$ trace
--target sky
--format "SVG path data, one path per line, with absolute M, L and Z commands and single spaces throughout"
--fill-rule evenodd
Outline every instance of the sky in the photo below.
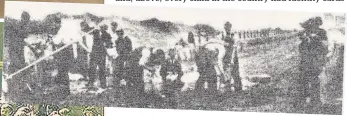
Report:
M 194 25 L 200 23 L 208 24 L 218 29 L 223 30 L 224 23 L 228 21 L 233 24 L 233 29 L 239 30 L 252 29 L 269 28 L 274 28 L 279 27 L 283 29 L 300 29 L 299 23 L 304 21 L 313 16 L 322 16 L 324 13 L 300 12 L 270 11 L 254 11 L 256 10 L 248 11 L 244 10 L 222 9 L 205 9 L 189 8 L 167 7 L 152 7 L 134 6 L 112 5 L 88 4 L 57 3 L 46 3 L 28 2 L 6 1 L 5 12 L 5 16 L 14 18 L 19 19 L 22 12 L 24 11 L 28 11 L 32 19 L 43 19 L 47 14 L 52 13 L 60 12 L 68 14 L 82 14 L 88 12 L 92 13 L 99 16 L 110 16 L 114 15 L 116 16 L 127 17 L 131 19 L 138 20 L 143 20 L 155 17 L 159 19 L 174 22 L 178 22 L 189 25 Z

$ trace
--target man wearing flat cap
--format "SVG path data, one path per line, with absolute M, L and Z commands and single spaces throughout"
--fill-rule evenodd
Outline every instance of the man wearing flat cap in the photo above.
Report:
M 80 72 L 83 77 L 82 80 L 88 81 L 88 51 L 84 48 L 79 45 L 77 46 L 77 50 L 78 54 L 77 57 L 75 61 L 76 69 L 77 67 L 78 72 Z M 86 21 L 82 21 L 80 24 L 81 29 L 80 32 L 81 36 L 82 36 L 80 44 L 88 48 L 89 47 L 87 43 L 88 43 L 87 41 L 93 40 L 89 34 L 94 28 L 95 27 L 90 27 L 88 23 Z
M 120 80 L 124 79 L 125 75 L 124 67 L 125 63 L 126 60 L 132 50 L 132 41 L 126 35 L 124 38 L 124 30 L 122 29 L 118 30 L 117 29 L 116 33 L 118 37 L 118 38 L 115 42 L 116 46 L 116 50 L 119 56 L 116 59 L 116 66 L 114 74 L 115 74 L 116 78 L 115 84 L 118 85 L 119 85 Z
M 326 30 L 319 28 L 323 24 L 321 17 L 315 17 L 311 18 L 300 25 L 305 29 L 298 35 L 301 41 L 299 45 L 300 61 L 299 69 L 300 73 L 300 76 L 298 80 L 298 84 L 299 98 L 296 104 L 298 108 L 302 108 L 306 102 L 306 98 L 311 98 L 309 106 L 316 106 L 321 103 L 320 98 L 320 81 L 318 76 L 322 73 L 324 67 L 327 60 L 326 57 L 328 53 L 328 48 L 325 43 L 327 39 Z
M 100 30 L 97 30 L 97 29 L 92 32 L 93 36 L 93 43 L 92 50 L 90 54 L 90 67 L 88 87 L 92 87 L 94 82 L 95 82 L 96 74 L 94 73 L 98 72 L 98 76 L 100 81 L 100 85 L 102 89 L 105 89 L 106 87 L 106 64 L 107 48 L 111 48 L 112 47 L 112 43 L 110 34 L 105 31 L 109 28 L 108 27 L 107 25 L 101 25 L 100 28 Z M 98 66 L 99 70 L 97 72 L 97 68 Z

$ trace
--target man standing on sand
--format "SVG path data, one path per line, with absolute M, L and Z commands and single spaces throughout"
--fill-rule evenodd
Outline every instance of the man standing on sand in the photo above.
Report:
M 170 58 L 166 59 L 165 63 L 160 66 L 162 66 L 160 70 L 160 75 L 162 78 L 164 84 L 163 85 L 164 93 L 165 97 L 169 100 L 167 102 L 168 106 L 172 107 L 173 108 L 177 108 L 178 105 L 177 100 L 177 92 L 179 92 L 183 86 L 183 82 L 181 80 L 183 73 L 182 69 L 181 64 L 175 57 L 176 53 L 176 50 L 174 49 L 169 49 L 169 57 Z M 176 79 L 173 79 L 169 77 L 176 76 L 177 75 Z
M 71 67 L 73 56 L 73 50 L 72 46 L 69 46 L 64 49 L 54 54 L 53 56 L 55 60 L 55 66 L 57 67 L 57 71 L 58 71 L 57 75 L 54 77 L 53 82 L 56 86 L 53 86 L 53 88 L 45 88 L 49 91 L 56 91 L 58 92 L 53 92 L 54 95 L 58 97 L 55 98 L 63 98 L 63 100 L 66 96 L 70 95 L 70 87 L 69 72 Z M 61 28 L 62 20 L 60 17 L 53 15 L 49 15 L 44 19 L 44 24 L 46 28 L 46 33 L 52 35 L 53 37 L 52 50 L 55 51 L 62 47 L 67 45 L 74 41 L 70 40 L 72 39 L 65 38 L 61 38 L 56 36 L 59 31 Z
M 116 48 L 116 43 L 115 43 L 118 38 L 117 32 L 118 24 L 117 22 L 111 22 L 111 38 L 112 38 L 111 40 L 113 45 L 112 48 L 112 52 L 109 52 L 112 57 L 111 63 L 112 71 L 112 85 L 113 87 L 117 87 L 117 86 L 119 83 L 119 79 L 116 79 L 120 77 L 117 77 L 117 69 L 118 65 L 117 67 L 116 55 L 115 54 L 113 54 L 117 52 L 113 50 L 116 50 L 113 48 Z
M 208 85 L 208 92 L 210 92 L 209 94 L 213 95 L 216 91 L 217 93 L 217 72 L 214 65 L 212 57 L 214 54 L 206 48 L 202 47 L 199 47 L 198 50 L 197 54 L 195 54 L 195 59 L 197 67 L 197 72 L 199 73 L 199 77 L 195 85 L 195 89 L 200 95 L 200 92 L 206 90 L 204 89 L 204 85 L 207 81 Z
M 224 26 L 224 28 L 226 32 L 226 36 L 225 36 L 224 40 L 226 44 L 224 47 L 226 48 L 226 53 L 224 58 L 223 59 L 223 67 L 224 65 L 223 69 L 226 70 L 231 70 L 231 76 L 232 76 L 234 81 L 234 85 L 235 91 L 240 91 L 242 90 L 242 86 L 241 79 L 239 72 L 239 66 L 237 52 L 237 46 L 235 41 L 234 36 L 231 32 L 232 25 L 230 22 L 226 22 Z M 224 80 L 228 82 L 225 83 L 230 83 L 229 80 Z M 228 67 L 231 67 L 231 69 L 228 69 Z M 228 88 L 230 88 L 229 86 Z
M 321 74 L 326 63 L 327 59 L 326 57 L 328 53 L 328 48 L 326 44 L 328 39 L 326 33 L 324 29 L 319 28 L 323 23 L 321 17 L 316 17 L 310 19 L 300 25 L 304 28 L 304 31 L 299 34 L 301 42 L 299 46 L 300 58 L 300 66 L 299 64 L 300 77 L 298 81 L 299 86 L 298 87 L 299 94 L 298 96 L 299 98 L 297 102 L 295 107 L 303 109 L 308 98 L 309 100 L 310 98 L 308 106 L 318 106 L 321 104 L 320 95 L 320 81 L 318 76 Z
M 132 41 L 126 35 L 124 38 L 124 33 L 123 29 L 121 29 L 116 31 L 118 38 L 115 42 L 116 46 L 116 50 L 118 54 L 118 57 L 116 59 L 116 69 L 113 71 L 115 71 L 116 79 L 116 85 L 119 85 L 120 81 L 120 80 L 124 79 L 127 80 L 126 78 L 125 67 L 125 63 L 129 56 L 132 50 Z
M 188 44 L 189 54 L 190 58 L 189 61 L 193 61 L 195 58 L 194 59 L 196 46 L 194 35 L 192 32 L 189 32 L 188 35 Z
M 226 54 L 224 58 L 223 57 L 223 62 L 225 67 L 223 67 L 225 71 L 226 70 L 226 66 L 230 65 L 231 64 L 231 60 L 229 59 L 231 59 L 233 54 L 232 54 L 235 42 L 233 37 L 232 36 L 231 31 L 231 27 L 232 27 L 231 23 L 227 22 L 226 21 L 224 28 L 226 32 L 226 34 L 224 38 L 223 39 L 227 45 L 225 45 L 226 50 Z
M 92 50 L 90 54 L 90 59 L 89 80 L 88 85 L 89 87 L 93 87 L 95 81 L 96 75 L 95 73 L 98 72 L 98 76 L 100 80 L 100 85 L 102 89 L 106 89 L 107 85 L 106 84 L 106 66 L 107 48 L 111 48 L 112 47 L 112 43 L 110 34 L 105 31 L 109 28 L 108 27 L 107 25 L 101 25 L 100 28 L 100 32 L 99 30 L 95 30 L 91 33 L 93 33 L 93 43 Z M 97 68 L 98 66 L 99 70 L 97 72 Z
M 82 79 L 86 81 L 88 80 L 88 54 L 89 54 L 85 47 L 83 48 L 82 49 L 82 45 L 87 48 L 88 49 L 87 39 L 93 39 L 88 37 L 90 36 L 89 34 L 94 28 L 95 27 L 90 27 L 86 21 L 82 21 L 80 24 L 81 30 L 81 34 L 82 38 L 81 39 L 81 43 L 77 43 L 81 45 L 77 45 L 77 52 L 78 54 L 76 59 L 75 62 L 77 66 L 78 72 L 82 74 L 81 75 L 84 77 Z

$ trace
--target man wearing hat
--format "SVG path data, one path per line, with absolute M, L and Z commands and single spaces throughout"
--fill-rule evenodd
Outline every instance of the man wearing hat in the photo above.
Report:
M 79 45 L 77 46 L 77 50 L 78 54 L 77 57 L 75 61 L 76 65 L 76 67 L 81 74 L 82 74 L 83 78 L 83 80 L 89 80 L 87 79 L 88 75 L 88 51 L 83 48 Z M 89 38 L 90 40 L 93 39 L 88 37 L 90 37 L 89 32 L 91 32 L 94 28 L 95 27 L 90 27 L 86 21 L 82 21 L 80 24 L 81 29 L 81 33 L 80 31 L 82 38 L 81 43 L 78 43 L 86 47 L 88 47 L 88 46 L 87 42 Z
M 114 84 L 118 85 L 120 80 L 124 78 L 125 77 L 124 75 L 125 73 L 124 68 L 125 62 L 127 58 L 132 50 L 132 41 L 126 35 L 124 38 L 124 33 L 123 29 L 119 29 L 121 30 L 117 30 L 116 33 L 118 37 L 119 38 L 115 41 L 117 53 L 118 53 L 118 57 L 116 59 L 116 66 L 117 66 L 114 73 L 116 77 L 116 83 Z
M 53 88 L 45 88 L 48 90 L 56 90 L 60 92 L 55 93 L 57 97 L 58 98 L 64 98 L 69 95 L 70 95 L 70 89 L 69 70 L 70 72 L 73 56 L 73 50 L 72 46 L 69 46 L 53 55 L 55 62 L 55 66 L 57 67 L 58 73 L 55 77 L 54 76 L 53 82 L 56 86 L 51 87 Z M 62 19 L 58 16 L 54 15 L 48 15 L 44 20 L 43 24 L 45 27 L 44 33 L 48 34 L 50 39 L 52 39 L 52 50 L 55 51 L 71 43 L 73 41 L 69 38 L 61 36 L 64 34 L 57 36 L 57 35 L 61 28 Z
M 306 103 L 306 99 L 310 97 L 310 105 L 315 106 L 321 103 L 320 98 L 320 81 L 318 76 L 322 73 L 324 67 L 327 60 L 326 57 L 328 53 L 328 48 L 326 44 L 325 46 L 325 42 L 328 38 L 324 29 L 319 28 L 323 23 L 321 17 L 316 17 L 310 19 L 300 25 L 305 29 L 299 34 L 301 42 L 299 46 L 300 60 L 299 70 L 300 72 L 300 77 L 298 80 L 298 85 L 299 83 L 298 89 L 299 93 L 297 101 L 296 107 L 301 108 L 304 106 L 303 103 Z
M 101 25 L 100 28 L 100 32 L 99 30 L 95 30 L 92 32 L 94 36 L 93 39 L 93 43 L 92 50 L 90 54 L 90 69 L 89 76 L 90 78 L 88 84 L 89 87 L 93 86 L 93 85 L 95 81 L 95 75 L 97 67 L 99 68 L 98 73 L 98 74 L 100 81 L 100 85 L 102 89 L 105 89 L 106 87 L 106 64 L 107 48 L 111 48 L 112 47 L 112 43 L 110 34 L 106 32 L 108 28 L 108 26 L 106 25 Z

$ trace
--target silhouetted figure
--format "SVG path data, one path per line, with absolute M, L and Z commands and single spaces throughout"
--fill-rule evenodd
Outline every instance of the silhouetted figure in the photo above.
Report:
M 25 67 L 24 49 L 25 44 L 24 39 L 28 37 L 29 33 L 30 33 L 28 28 L 29 26 L 30 21 L 30 17 L 29 13 L 24 11 L 21 16 L 21 21 L 17 24 L 19 25 L 14 25 L 12 32 L 4 32 L 6 33 L 10 33 L 15 34 L 15 37 L 11 38 L 8 38 L 9 42 L 9 58 L 11 61 L 9 67 L 9 73 L 11 74 Z
M 191 32 L 189 32 L 188 35 L 188 43 L 191 44 L 195 44 L 194 34 Z
M 217 90 L 217 73 L 215 69 L 212 57 L 213 53 L 212 52 L 207 50 L 206 48 L 200 47 L 196 55 L 196 62 L 198 71 L 200 75 L 195 85 L 195 90 L 198 92 L 202 92 L 200 91 L 204 90 L 204 85 L 206 81 L 208 85 L 208 91 L 211 92 L 216 92 Z
M 174 49 L 170 49 L 169 52 L 169 56 L 170 56 L 161 67 L 160 74 L 163 80 L 164 85 L 163 83 L 164 94 L 168 100 L 167 101 L 168 106 L 172 108 L 177 108 L 178 105 L 177 100 L 177 95 L 183 86 L 183 82 L 181 80 L 183 73 L 182 69 L 181 64 L 175 57 L 176 54 Z M 171 79 L 167 79 L 167 75 L 168 77 L 170 75 L 177 75 L 177 78 L 173 80 Z
M 231 32 L 232 25 L 228 22 L 227 21 L 224 27 L 226 32 L 226 37 L 224 40 L 226 44 L 224 47 L 225 47 L 226 51 L 226 53 L 223 59 L 223 70 L 231 70 L 231 76 L 232 76 L 234 81 L 234 85 L 235 91 L 240 91 L 242 90 L 242 86 L 241 79 L 239 72 L 239 66 L 238 61 L 237 50 L 235 46 L 235 41 L 232 33 Z M 228 84 L 230 83 L 230 80 L 226 80 Z M 228 69 L 228 67 L 231 67 L 231 69 Z M 228 89 L 231 87 L 227 87 Z M 230 85 L 226 85 L 229 86 L 231 86 Z
M 93 33 L 93 43 L 92 50 L 90 54 L 90 58 L 89 79 L 88 86 L 91 87 L 92 87 L 95 81 L 96 77 L 99 77 L 100 83 L 101 88 L 104 89 L 106 88 L 106 64 L 107 48 L 111 48 L 112 47 L 112 43 L 110 34 L 106 32 L 107 28 L 108 28 L 107 25 L 103 25 L 99 28 L 101 28 L 101 30 L 95 30 L 91 33 Z M 95 75 L 96 71 L 97 73 L 98 71 L 98 76 Z M 100 69 L 97 71 L 97 66 Z
M 117 49 L 118 57 L 114 60 L 116 61 L 114 73 L 116 77 L 115 85 L 119 85 L 120 80 L 124 79 L 127 80 L 129 80 L 125 78 L 128 77 L 124 74 L 126 74 L 124 67 L 127 60 L 128 59 L 130 54 L 132 50 L 132 42 L 128 36 L 125 36 L 124 38 L 124 31 L 121 29 L 116 31 L 118 38 L 115 42 L 116 46 L 116 51 Z
M 72 67 L 73 61 L 73 48 L 71 45 L 66 48 L 60 51 L 53 55 L 54 58 L 56 62 L 57 70 L 58 68 L 58 73 L 54 79 L 53 78 L 53 82 L 56 86 L 56 89 L 59 89 L 58 92 L 54 93 L 55 97 L 60 98 L 64 98 L 69 95 L 70 95 L 70 87 L 69 72 Z M 48 18 L 46 23 L 50 25 L 52 25 L 48 27 L 48 33 L 51 34 L 56 35 L 60 29 L 61 27 L 61 18 L 60 18 L 56 16 L 52 16 Z M 53 46 L 53 51 L 55 51 L 60 48 L 71 43 L 73 41 L 67 38 L 54 38 L 57 39 L 62 39 L 59 43 L 55 43 Z
M 41 88 L 50 83 L 48 77 L 47 76 L 46 69 L 48 66 L 49 65 L 47 61 L 46 60 L 42 60 L 42 61 L 36 64 L 37 65 L 32 67 L 35 69 L 36 76 L 35 74 L 33 85 L 35 85 Z M 36 60 L 44 56 L 44 52 L 48 47 L 45 42 L 40 41 L 40 42 L 29 45 L 27 45 L 27 46 L 34 55 L 35 57 L 34 59 Z
M 228 21 L 225 25 L 225 28 L 224 26 L 226 33 L 226 35 L 224 39 L 225 43 L 228 43 L 224 46 L 226 49 L 226 53 L 224 59 L 223 57 L 224 68 L 223 66 L 224 70 L 231 65 L 231 60 L 234 46 L 235 42 L 234 38 L 232 37 L 231 30 L 232 26 Z
M 80 45 L 77 45 L 77 52 L 78 54 L 76 59 L 75 60 L 75 65 L 77 65 L 73 68 L 77 68 L 77 70 L 83 77 L 82 79 L 86 81 L 88 80 L 88 54 L 89 54 L 87 50 Z M 89 34 L 94 28 L 95 27 L 90 27 L 87 22 L 84 21 L 80 23 L 82 40 L 80 44 L 81 44 L 86 47 L 88 46 L 87 43 L 87 36 L 89 36 Z
M 70 86 L 69 73 L 70 69 L 72 66 L 73 54 L 73 50 L 72 46 L 70 46 L 54 54 L 54 58 L 56 61 L 56 65 L 58 70 L 58 74 L 57 75 L 54 79 L 54 84 L 61 87 L 62 93 L 59 93 L 59 95 L 63 95 L 66 96 L 70 94 Z M 54 51 L 66 45 L 66 43 L 60 42 L 62 43 L 55 44 L 53 48 Z
M 328 40 L 325 30 L 318 27 L 323 23 L 321 17 L 316 17 L 310 19 L 300 25 L 304 28 L 304 31 L 300 33 L 301 42 L 299 46 L 300 58 L 301 58 L 299 67 L 300 73 L 300 78 L 298 79 L 299 89 L 300 95 L 299 93 L 299 98 L 297 102 L 298 108 L 302 108 L 304 103 L 306 103 L 306 99 L 309 98 L 311 99 L 311 105 L 314 106 L 321 104 L 320 97 L 320 81 L 318 76 L 320 75 L 326 62 L 326 56 L 328 52 L 328 47 L 322 42 Z

